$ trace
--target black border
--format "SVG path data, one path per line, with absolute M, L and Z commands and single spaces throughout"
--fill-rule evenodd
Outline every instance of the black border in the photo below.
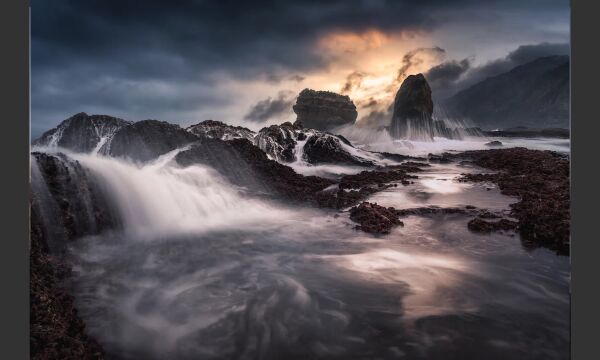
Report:
M 27 359 L 29 354 L 29 266 L 28 255 L 29 223 L 29 79 L 29 0 L 4 0 L 1 4 L 0 36 L 3 49 L 1 60 L 3 64 L 1 81 L 2 117 L 3 130 L 0 142 L 0 152 L 3 156 L 1 198 L 2 209 L 0 214 L 3 235 L 0 240 L 0 281 L 2 285 L 0 321 L 1 357 L 7 359 Z M 597 157 L 600 152 L 597 139 L 599 134 L 598 103 L 600 82 L 595 70 L 600 62 L 600 51 L 597 45 L 599 3 L 581 0 L 571 0 L 571 79 L 572 87 L 571 94 L 572 182 L 571 186 L 572 206 L 572 325 L 572 358 L 576 360 L 596 358 L 598 353 L 597 326 L 599 319 L 600 296 L 597 271 L 600 264 L 600 235 L 594 222 L 598 223 L 598 200 L 594 193 L 598 178 L 592 175 L 600 165 Z
M 572 266 L 571 279 L 571 340 L 572 358 L 576 360 L 598 358 L 597 326 L 600 319 L 599 313 L 600 297 L 598 274 L 600 263 L 600 234 L 594 223 L 600 224 L 597 196 L 593 196 L 598 186 L 598 178 L 594 176 L 599 165 L 597 156 L 600 152 L 598 145 L 599 124 L 598 113 L 598 88 L 600 84 L 597 74 L 597 69 L 600 62 L 600 52 L 597 46 L 598 22 L 597 16 L 600 6 L 598 2 L 579 0 L 571 0 L 571 169 L 571 236 L 572 240 L 571 262 Z
M 0 278 L 2 303 L 0 317 L 2 326 L 0 334 L 1 343 L 0 356 L 5 359 L 27 359 L 29 354 L 29 200 L 29 80 L 29 0 L 1 1 L 0 35 L 2 47 L 2 90 L 0 97 L 2 105 L 2 128 L 0 144 L 0 151 L 2 164 L 2 181 L 0 198 L 2 205 L 0 216 L 2 227 L 2 235 L 0 239 Z

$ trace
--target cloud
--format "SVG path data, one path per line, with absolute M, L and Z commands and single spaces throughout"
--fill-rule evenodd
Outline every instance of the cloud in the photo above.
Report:
M 410 51 L 403 56 L 402 62 L 402 66 L 398 69 L 396 79 L 397 82 L 400 83 L 409 75 L 411 75 L 414 68 L 420 66 L 426 61 L 426 57 L 429 57 L 435 60 L 441 60 L 445 55 L 445 50 L 439 47 L 435 47 L 431 48 L 420 48 Z
M 295 100 L 291 91 L 280 91 L 275 99 L 271 97 L 260 101 L 253 105 L 244 117 L 245 120 L 262 123 L 267 121 L 273 118 L 277 118 L 283 115 L 288 115 L 292 111 L 292 107 Z
M 466 58 L 460 61 L 451 60 L 435 66 L 430 69 L 426 72 L 425 76 L 432 87 L 443 86 L 455 81 L 470 68 L 470 60 Z
M 359 71 L 355 71 L 351 73 L 346 77 L 346 81 L 342 87 L 341 92 L 343 94 L 348 94 L 352 91 L 356 89 L 360 88 L 362 80 L 367 74 Z
M 293 81 L 297 83 L 299 83 L 305 80 L 307 78 L 305 77 L 297 74 L 289 77 L 289 80 Z
M 227 0 L 216 1 L 182 0 L 175 3 L 161 0 L 77 0 L 49 1 L 33 0 L 31 6 L 31 34 L 32 128 L 45 130 L 75 112 L 84 111 L 113 114 L 130 119 L 141 119 L 154 110 L 152 117 L 169 116 L 168 120 L 182 123 L 200 111 L 203 117 L 218 118 L 216 111 L 237 106 L 231 93 L 222 89 L 227 86 L 238 91 L 246 84 L 254 82 L 273 86 L 281 83 L 283 88 L 294 88 L 288 83 L 307 82 L 312 74 L 333 74 L 337 71 L 347 72 L 358 68 L 332 68 L 332 56 L 318 47 L 319 41 L 333 34 L 368 34 L 365 40 L 368 46 L 386 49 L 387 38 L 411 33 L 428 34 L 452 21 L 456 23 L 470 22 L 494 8 L 503 10 L 493 15 L 513 20 L 518 13 L 521 25 L 540 24 L 535 15 L 542 8 L 547 12 L 563 13 L 568 23 L 568 3 L 564 0 L 538 1 L 492 0 L 483 4 L 470 0 L 417 2 L 410 0 L 333 0 L 325 2 L 310 0 L 257 0 L 250 2 Z M 418 55 L 407 60 L 405 74 L 418 59 Z M 231 117 L 239 119 L 244 112 L 243 106 Z M 493 47 L 494 34 L 484 46 Z M 453 36 L 460 39 L 463 34 L 458 30 Z M 350 45 L 354 46 L 354 36 L 350 35 Z M 525 56 L 526 49 L 514 57 Z M 340 52 L 339 57 L 351 56 Z M 360 50 L 353 56 L 362 56 Z
M 495 76 L 508 71 L 518 66 L 534 60 L 541 57 L 557 55 L 569 55 L 569 44 L 561 43 L 540 43 L 538 44 L 521 45 L 514 50 L 509 52 L 505 57 L 497 59 L 476 67 L 470 65 L 471 61 L 468 58 L 460 61 L 451 61 L 443 63 L 430 69 L 426 74 L 426 76 L 431 85 L 434 99 L 442 100 L 453 95 L 466 88 L 489 77 Z

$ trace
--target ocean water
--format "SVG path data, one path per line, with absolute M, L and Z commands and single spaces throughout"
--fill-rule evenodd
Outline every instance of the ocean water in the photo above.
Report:
M 346 213 L 300 207 L 248 197 L 209 168 L 198 166 L 181 169 L 172 163 L 173 152 L 145 166 L 89 155 L 71 155 L 97 180 L 123 220 L 124 228 L 77 240 L 67 251 L 74 273 L 68 284 L 76 299 L 77 308 L 89 331 L 105 349 L 110 359 L 564 359 L 569 357 L 570 266 L 568 257 L 560 257 L 545 249 L 526 250 L 515 233 L 474 234 L 467 229 L 468 215 L 442 214 L 427 217 L 411 216 L 403 219 L 404 225 L 381 237 L 357 231 Z M 505 212 L 516 199 L 504 196 L 491 184 L 466 184 L 455 181 L 461 172 L 483 171 L 473 167 L 433 164 L 412 185 L 395 187 L 374 195 L 368 200 L 400 209 L 433 205 L 444 207 L 471 205 Z M 547 141 L 542 146 L 563 146 Z

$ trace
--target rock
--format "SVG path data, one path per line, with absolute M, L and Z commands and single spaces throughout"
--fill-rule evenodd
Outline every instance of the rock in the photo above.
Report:
M 185 130 L 197 136 L 212 138 L 223 140 L 230 140 L 238 138 L 243 138 L 252 141 L 256 135 L 255 132 L 244 127 L 228 125 L 220 121 L 206 120 L 194 125 L 190 126 Z
M 57 127 L 46 132 L 39 138 L 32 143 L 36 146 L 61 147 L 76 152 L 91 152 L 98 149 L 101 146 L 121 128 L 132 123 L 118 118 L 105 115 L 88 115 L 82 112 L 74 115 L 60 123 Z
M 399 217 L 411 216 L 428 216 L 442 214 L 470 214 L 472 215 L 477 213 L 477 210 L 473 207 L 457 208 L 458 207 L 443 208 L 435 206 L 430 206 L 426 207 L 413 208 L 397 210 L 396 211 Z
M 299 134 L 301 134 L 303 129 L 301 125 L 286 122 L 280 125 L 271 125 L 260 130 L 254 139 L 254 144 L 262 150 L 272 159 L 281 162 L 292 162 L 296 160 L 295 149 Z M 300 138 L 307 138 L 304 133 Z
M 531 150 L 524 148 L 510 148 L 475 151 L 469 151 L 454 155 L 454 157 L 471 159 L 476 165 L 496 171 L 492 174 L 465 174 L 460 181 L 487 182 L 493 182 L 497 184 L 503 194 L 520 198 L 517 203 L 511 205 L 511 216 L 518 218 L 519 231 L 524 245 L 530 248 L 543 246 L 551 249 L 562 255 L 568 255 L 570 244 L 570 219 L 569 160 L 564 155 L 548 151 Z
M 340 179 L 340 188 L 345 189 L 359 189 L 363 187 L 371 185 L 384 184 L 417 178 L 417 176 L 409 174 L 408 172 L 420 171 L 420 168 L 410 167 L 404 168 L 398 167 L 394 167 L 393 170 L 388 170 L 384 169 L 373 171 L 363 171 L 357 174 L 345 175 Z
M 310 89 L 304 89 L 299 95 L 293 109 L 297 116 L 297 120 L 305 126 L 309 128 L 323 131 L 327 131 L 343 125 L 352 124 L 355 122 L 358 114 L 355 105 L 348 96 L 342 95 L 327 91 L 317 91 Z
M 333 164 L 342 164 L 360 166 L 373 166 L 374 164 L 371 160 L 358 156 L 362 151 L 354 148 L 348 140 L 341 136 L 323 132 L 313 129 L 304 128 L 301 122 L 297 121 L 293 124 L 287 122 L 280 125 L 274 125 L 261 129 L 254 139 L 254 144 L 266 153 L 269 157 L 282 163 L 287 163 L 302 160 L 309 164 L 315 165 L 328 163 Z M 351 154 L 348 150 L 352 150 L 355 154 Z
M 428 153 L 428 161 L 430 162 L 443 164 L 452 162 L 452 154 L 448 153 L 445 152 L 440 155 L 430 153 L 429 155 Z
M 496 141 L 492 141 L 485 144 L 486 146 L 491 147 L 496 147 L 503 146 L 503 143 L 499 141 L 495 140 Z
M 83 236 L 97 234 L 104 230 L 113 229 L 118 226 L 118 222 L 113 216 L 113 212 L 101 189 L 90 177 L 85 169 L 76 161 L 69 158 L 62 153 L 51 154 L 32 152 L 32 170 L 31 183 L 32 191 L 31 208 L 44 215 L 40 222 L 40 228 L 44 237 L 48 239 L 48 245 L 51 252 L 57 254 L 64 252 L 69 242 Z
M 109 142 L 100 149 L 100 153 L 111 156 L 128 158 L 135 161 L 145 162 L 156 158 L 161 155 L 199 140 L 197 136 L 183 129 L 177 125 L 157 120 L 143 120 L 124 127 L 117 131 Z
M 346 150 L 342 144 L 348 146 L 349 142 L 345 139 L 341 139 L 337 136 L 319 132 L 317 132 L 309 136 L 303 148 L 303 159 L 310 164 L 321 164 L 325 163 L 340 164 L 360 166 L 374 166 L 374 162 L 351 154 Z
M 320 193 L 324 189 L 335 184 L 335 181 L 312 176 L 305 176 L 298 174 L 291 168 L 268 158 L 266 154 L 246 139 L 236 139 L 229 141 L 223 141 L 215 139 L 203 139 L 188 150 L 180 152 L 174 159 L 182 166 L 188 166 L 199 163 L 212 166 L 235 185 L 246 187 L 264 194 L 283 196 L 284 198 L 300 202 L 311 202 L 318 205 L 321 198 L 335 195 Z
M 390 127 L 390 133 L 393 138 L 398 139 L 421 140 L 432 141 L 434 136 L 433 109 L 432 92 L 425 78 L 422 74 L 408 76 L 403 82 L 395 97 L 394 107 L 392 121 Z
M 517 222 L 506 219 L 501 219 L 498 221 L 486 221 L 478 217 L 478 218 L 473 219 L 468 222 L 468 227 L 471 231 L 485 233 L 502 230 L 506 231 L 511 230 L 515 230 L 519 224 Z
M 85 333 L 85 326 L 82 320 L 78 315 L 73 297 L 60 284 L 65 276 L 69 273 L 69 268 L 59 259 L 49 254 L 45 240 L 39 229 L 39 216 L 32 207 L 31 220 L 29 294 L 30 310 L 29 314 L 30 340 L 30 359 L 104 359 L 104 353 L 99 344 Z
M 399 225 L 403 227 L 403 223 L 398 218 L 396 210 L 392 207 L 386 208 L 373 203 L 363 202 L 359 206 L 353 207 L 350 211 L 350 218 L 351 220 L 360 224 L 357 229 L 370 233 L 383 234 L 388 234 L 392 228 Z

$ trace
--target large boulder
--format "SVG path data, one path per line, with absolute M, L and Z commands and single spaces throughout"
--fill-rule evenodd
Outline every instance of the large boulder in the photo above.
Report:
M 130 124 L 130 122 L 118 118 L 105 115 L 91 115 L 81 112 L 63 121 L 56 127 L 46 132 L 39 138 L 33 142 L 34 146 L 60 147 L 77 152 L 91 152 L 97 150 L 111 137 L 121 128 Z
M 186 128 L 187 131 L 197 136 L 223 140 L 230 140 L 238 138 L 246 139 L 252 141 L 255 135 L 255 132 L 244 127 L 229 125 L 219 121 L 210 120 L 206 120 Z
M 254 139 L 254 144 L 266 153 L 268 157 L 283 163 L 288 163 L 300 161 L 313 165 L 329 163 L 362 166 L 370 166 L 375 165 L 362 150 L 354 148 L 350 142 L 342 136 L 303 127 L 301 121 L 297 121 L 293 124 L 286 122 L 280 125 L 274 125 L 261 129 Z
M 400 139 L 419 140 L 432 141 L 434 136 L 433 109 L 432 92 L 430 87 L 425 78 L 422 74 L 408 76 L 403 82 L 395 97 L 392 120 L 390 128 L 390 133 L 393 138 Z
M 325 164 L 323 163 L 363 166 L 374 166 L 373 162 L 362 157 L 351 154 L 349 150 L 354 149 L 350 143 L 343 137 L 325 133 L 318 132 L 311 135 L 303 146 L 303 159 L 310 164 Z
M 162 121 L 154 120 L 143 120 L 122 128 L 114 134 L 111 141 L 106 143 L 100 150 L 101 154 L 117 157 L 128 158 L 135 161 L 144 162 L 154 159 L 161 155 L 199 140 L 197 136 L 181 128 L 180 126 Z
M 317 91 L 310 89 L 304 89 L 299 95 L 293 109 L 297 116 L 297 120 L 303 123 L 305 127 L 323 131 L 331 130 L 337 127 L 348 124 L 353 124 L 356 120 L 358 114 L 355 106 L 351 99 L 347 96 L 327 91 Z

